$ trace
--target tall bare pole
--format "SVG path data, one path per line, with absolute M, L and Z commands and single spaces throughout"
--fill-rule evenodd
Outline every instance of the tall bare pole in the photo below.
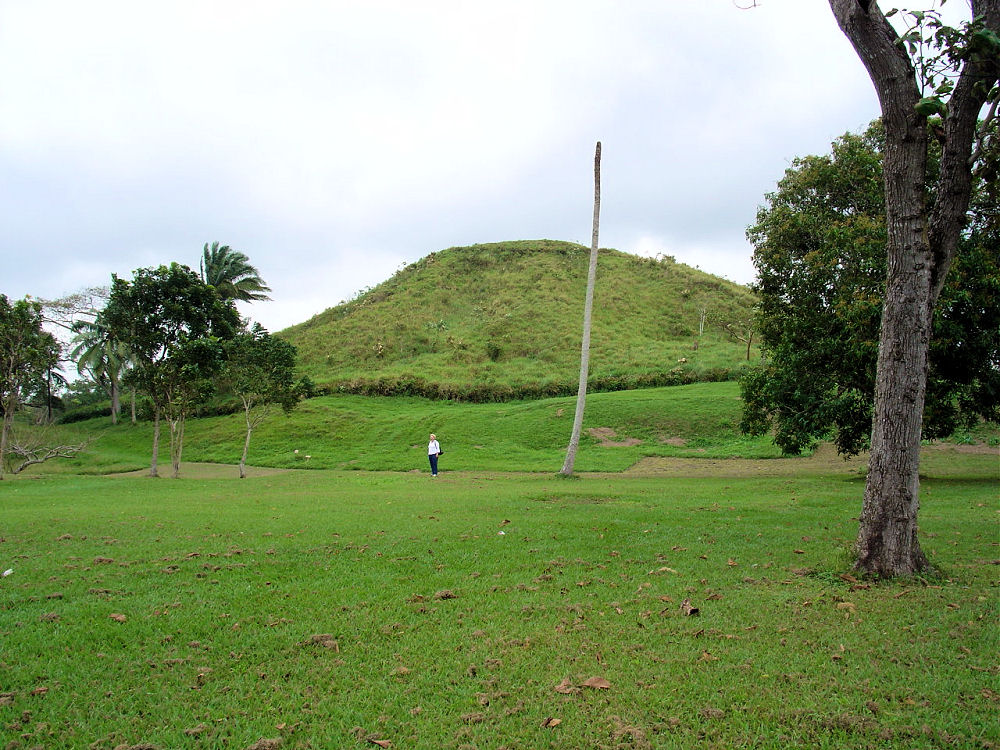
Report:
M 583 332 L 581 350 L 581 362 L 576 409 L 572 433 L 565 460 L 560 473 L 565 476 L 572 476 L 581 433 L 585 406 L 589 368 L 589 356 L 593 300 L 598 254 L 598 246 L 600 203 L 600 177 L 601 143 L 597 141 L 594 160 L 594 177 L 595 191 L 592 230 L 592 239 L 584 313 Z

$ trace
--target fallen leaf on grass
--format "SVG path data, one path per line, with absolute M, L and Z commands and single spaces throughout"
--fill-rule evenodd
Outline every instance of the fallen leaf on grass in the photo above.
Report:
M 588 687 L 594 689 L 611 689 L 611 683 L 604 678 L 595 676 L 588 679 L 582 684 L 584 687 Z
M 303 646 L 314 645 L 332 649 L 338 654 L 340 651 L 339 644 L 332 634 L 317 634 L 312 636 L 311 636 L 309 640 L 302 643 Z
M 247 747 L 246 750 L 276 750 L 282 746 L 283 742 L 282 738 L 262 738 L 253 744 Z
M 836 608 L 840 610 L 847 610 L 851 613 L 856 613 L 856 606 L 850 602 L 844 601 L 836 603 Z
M 657 575 L 663 573 L 679 574 L 677 573 L 679 572 L 672 568 L 664 566 L 659 568 L 655 570 L 649 571 L 648 575 Z
M 434 593 L 434 599 L 438 600 L 442 600 L 455 599 L 458 595 L 454 592 L 450 590 L 444 590 Z
M 108 618 L 120 623 L 126 623 L 127 619 L 126 615 L 119 613 L 111 613 Z
M 203 733 L 208 730 L 209 727 L 204 723 L 200 723 L 192 728 L 184 729 L 183 734 L 190 736 L 196 736 Z
M 40 686 L 33 689 L 30 693 L 33 696 L 45 695 L 50 689 L 46 686 Z
M 706 650 L 704 650 L 699 658 L 699 661 L 703 661 L 708 662 L 715 661 L 719 660 L 719 657 L 716 657 Z
M 551 717 L 546 717 L 541 724 L 542 728 L 552 728 L 557 726 L 562 723 L 562 720 L 557 718 Z
M 731 567 L 734 567 L 738 565 L 738 564 L 734 559 L 730 558 L 727 561 L 727 565 Z
M 580 691 L 579 689 L 572 684 L 569 678 L 564 678 L 559 684 L 555 686 L 554 690 L 559 693 L 564 694 L 572 694 Z
M 382 748 L 390 748 L 392 743 L 388 740 L 380 739 L 369 739 L 368 741 L 373 744 Z

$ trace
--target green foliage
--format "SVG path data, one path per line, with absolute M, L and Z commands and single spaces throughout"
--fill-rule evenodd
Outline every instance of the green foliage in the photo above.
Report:
M 232 302 L 223 301 L 213 287 L 206 284 L 187 267 L 175 263 L 153 269 L 135 270 L 131 283 L 114 276 L 108 306 L 98 315 L 97 324 L 126 346 L 134 361 L 124 380 L 143 392 L 152 402 L 156 417 L 164 414 L 171 420 L 171 450 L 176 469 L 182 444 L 184 419 L 214 388 L 213 379 L 222 364 L 223 355 L 222 342 L 236 334 L 239 317 Z
M 851 578 L 845 557 L 862 485 L 845 472 L 797 477 L 631 477 L 476 474 L 429 479 L 408 474 L 293 472 L 237 480 L 69 477 L 10 482 L 4 489 L 0 571 L 0 630 L 3 634 L 0 745 L 13 748 L 264 748 L 376 748 L 375 738 L 396 748 L 914 748 L 984 748 L 996 743 L 996 520 L 994 456 L 990 479 L 976 479 L 948 463 L 922 486 L 921 534 L 928 552 L 946 575 L 881 584 Z M 592 676 L 608 680 L 604 689 L 582 686 Z M 681 608 L 687 598 L 700 614 L 686 617 Z
M 234 250 L 227 245 L 221 246 L 217 241 L 210 246 L 206 243 L 203 250 L 203 255 L 200 266 L 202 281 L 215 288 L 222 299 L 248 302 L 271 299 L 264 293 L 271 291 L 260 276 L 258 269 L 249 263 L 249 259 L 244 253 Z
M 579 371 L 579 349 L 589 249 L 574 244 L 542 240 L 479 245 L 434 252 L 359 296 L 278 334 L 298 347 L 300 371 L 327 392 L 421 395 L 432 398 L 465 398 L 483 402 L 576 393 Z M 747 348 L 724 331 L 725 323 L 749 316 L 756 299 L 746 288 L 665 259 L 655 260 L 602 249 L 598 263 L 590 362 L 591 389 L 652 386 L 727 376 L 744 362 Z M 699 315 L 705 309 L 709 323 L 704 336 L 698 337 Z
M 884 197 L 881 171 L 882 129 L 876 122 L 863 135 L 847 134 L 834 142 L 832 156 L 798 158 L 758 212 L 757 221 L 748 231 L 759 276 L 760 304 L 758 322 L 764 358 L 741 378 L 744 401 L 743 429 L 758 436 L 774 429 L 775 443 L 788 453 L 797 453 L 831 434 L 840 452 L 853 455 L 868 446 L 879 332 L 886 274 Z M 943 437 L 982 418 L 996 420 L 1000 406 L 1000 303 L 1000 265 L 995 250 L 998 240 L 996 203 L 983 182 L 977 184 L 972 228 L 963 239 L 938 305 L 934 321 L 924 425 L 925 437 Z
M 16 301 L 12 304 L 5 295 L 0 294 L 0 415 L 2 419 L 0 430 L 0 480 L 4 475 L 8 444 L 15 414 L 25 401 L 34 394 L 47 389 L 46 379 L 57 365 L 61 347 L 52 335 L 43 330 L 42 309 L 40 303 L 26 299 Z

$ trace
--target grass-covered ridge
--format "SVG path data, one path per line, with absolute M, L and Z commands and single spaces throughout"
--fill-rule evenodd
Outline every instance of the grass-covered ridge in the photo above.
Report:
M 378 395 L 423 395 L 498 400 L 575 392 L 589 249 L 572 243 L 540 240 L 477 245 L 434 252 L 354 299 L 280 333 L 298 347 L 300 370 L 319 385 Z M 612 389 L 723 377 L 745 361 L 746 345 L 724 331 L 725 324 L 744 325 L 750 318 L 755 299 L 749 289 L 667 259 L 654 260 L 611 250 L 600 250 L 595 296 L 590 371 L 595 388 Z M 704 314 L 704 334 L 698 336 Z

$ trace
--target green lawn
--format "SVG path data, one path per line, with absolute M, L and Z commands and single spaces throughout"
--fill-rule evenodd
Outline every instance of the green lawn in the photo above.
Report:
M 14 570 L 0 581 L 0 746 L 7 748 L 480 748 L 845 748 L 981 748 L 999 745 L 997 455 L 949 451 L 930 456 L 922 489 L 921 542 L 940 575 L 890 583 L 856 581 L 847 572 L 863 486 L 852 468 L 836 465 L 795 475 L 685 476 L 587 475 L 571 480 L 535 474 L 448 471 L 436 480 L 413 472 L 295 471 L 237 479 L 50 476 L 0 482 L 0 570 Z M 405 449 L 425 436 L 423 426 L 399 439 Z M 461 446 L 457 423 L 437 431 Z

